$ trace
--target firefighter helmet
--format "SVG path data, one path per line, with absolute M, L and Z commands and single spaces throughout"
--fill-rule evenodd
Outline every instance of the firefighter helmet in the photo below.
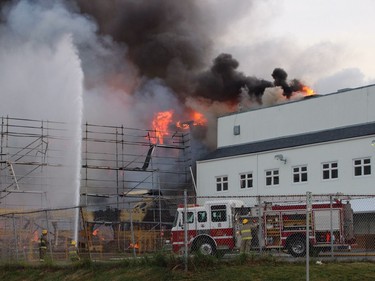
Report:
M 43 229 L 42 232 L 43 235 L 45 235 L 49 232 L 45 229 Z
M 247 224 L 248 223 L 248 219 L 243 219 L 242 223 L 245 224 Z
M 72 246 L 75 246 L 76 245 L 76 241 L 74 240 L 72 240 L 71 243 Z

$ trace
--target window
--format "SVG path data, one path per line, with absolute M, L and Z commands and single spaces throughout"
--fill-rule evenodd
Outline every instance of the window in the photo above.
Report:
M 275 170 L 269 170 L 265 171 L 266 181 L 266 186 L 274 186 L 279 185 L 279 170 L 277 169 L 273 169 Z
M 354 176 L 359 176 L 370 175 L 371 173 L 371 162 L 370 158 L 364 158 L 360 159 L 355 159 L 353 160 L 354 170 Z
M 193 223 L 194 221 L 194 213 L 192 212 L 187 212 L 187 223 Z M 184 212 L 182 212 L 182 220 L 184 223 Z
M 211 206 L 211 218 L 212 222 L 221 222 L 226 221 L 226 216 L 227 218 L 226 211 L 226 206 L 224 205 L 214 205 L 216 206 Z
M 205 211 L 199 211 L 198 214 L 198 222 L 207 222 L 207 212 Z
M 322 166 L 322 176 L 323 180 L 336 179 L 338 178 L 338 163 L 336 162 L 330 162 L 328 163 L 323 163 Z
M 251 173 L 247 173 L 243 174 L 240 174 L 240 187 L 241 189 L 252 188 L 253 186 L 253 174 Z
M 218 192 L 225 191 L 229 190 L 228 189 L 228 178 L 227 176 L 223 176 L 221 177 L 217 177 L 216 180 L 216 187 Z
M 298 183 L 307 182 L 308 181 L 307 166 L 295 166 L 297 167 L 293 167 L 292 172 L 293 170 L 293 181 L 294 183 Z

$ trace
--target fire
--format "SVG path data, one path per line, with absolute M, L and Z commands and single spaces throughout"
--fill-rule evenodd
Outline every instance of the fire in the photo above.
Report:
M 34 242 L 38 242 L 39 241 L 38 232 L 36 231 L 34 231 L 32 241 Z
M 303 94 L 304 92 L 304 96 L 310 96 L 315 95 L 315 94 L 314 90 L 307 86 L 303 86 L 302 89 Z
M 190 114 L 189 120 L 190 119 L 191 119 L 190 121 L 186 121 L 184 122 L 178 121 L 176 124 L 177 127 L 183 129 L 188 129 L 190 125 L 195 125 L 193 126 L 201 125 L 205 125 L 207 122 L 207 120 L 203 114 L 196 111 L 192 111 Z
M 207 123 L 207 120 L 204 115 L 198 112 L 193 112 L 193 115 L 194 125 L 203 125 Z
M 95 229 L 92 233 L 92 235 L 98 238 L 100 239 L 98 240 L 105 240 L 105 239 L 101 234 L 99 231 L 99 228 Z
M 158 112 L 154 118 L 152 122 L 153 129 L 155 130 L 155 143 L 159 143 L 162 144 L 164 143 L 163 138 L 164 136 L 168 135 L 168 128 L 172 121 L 173 113 L 172 109 L 171 111 Z
M 159 143 L 163 145 L 165 136 L 170 135 L 168 131 L 172 123 L 176 121 L 173 120 L 174 110 L 170 110 L 156 113 L 152 122 L 152 125 L 155 135 L 152 142 L 155 144 Z M 192 125 L 196 126 L 199 125 L 205 125 L 207 122 L 207 120 L 203 114 L 199 112 L 195 111 L 191 111 L 186 119 L 190 121 L 177 121 L 175 124 L 177 128 L 184 129 L 188 129 Z

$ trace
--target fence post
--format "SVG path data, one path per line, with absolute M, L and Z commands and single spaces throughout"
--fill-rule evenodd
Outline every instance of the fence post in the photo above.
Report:
M 84 232 L 85 238 L 85 242 L 87 246 L 87 249 L 89 254 L 89 258 L 90 262 L 92 260 L 91 249 L 90 237 L 91 233 L 89 235 L 87 228 L 87 223 L 84 216 L 82 207 L 79 208 L 81 214 L 82 224 Z M 78 242 L 78 238 L 77 241 L 77 243 L 79 246 Z
M 188 269 L 188 237 L 187 220 L 187 191 L 185 188 L 184 193 L 184 231 L 184 255 L 185 271 L 189 270 Z
M 262 197 L 258 196 L 258 239 L 259 253 L 262 254 L 263 250 L 263 244 L 264 242 L 262 232 L 263 234 L 262 225 L 262 216 L 261 211 L 262 213 L 261 202 L 261 198 Z
M 333 245 L 334 240 L 333 233 L 333 198 L 331 194 L 330 197 L 330 238 L 331 254 L 331 258 L 335 257 L 334 256 Z
M 46 219 L 46 225 L 47 233 L 48 233 L 47 235 L 48 247 L 50 251 L 51 259 L 52 262 L 53 260 L 53 253 L 51 240 L 49 228 L 48 212 L 46 209 L 45 213 Z
M 134 230 L 132 214 L 132 208 L 130 207 L 130 203 L 129 203 L 130 219 L 131 236 L 133 248 L 133 256 L 136 257 L 136 249 L 135 245 L 136 245 L 135 241 Z M 139 248 L 139 243 L 138 246 Z
M 312 209 L 312 193 L 310 192 L 306 192 L 306 281 L 308 281 L 310 280 L 309 275 L 309 254 L 310 250 L 309 235 L 310 213 Z
M 16 260 L 18 263 L 18 242 L 17 244 L 18 240 L 16 227 L 15 218 L 15 214 L 13 214 L 13 222 L 14 238 L 15 248 Z

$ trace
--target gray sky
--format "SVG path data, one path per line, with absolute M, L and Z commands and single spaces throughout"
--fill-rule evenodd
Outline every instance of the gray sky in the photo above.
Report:
M 215 50 L 229 52 L 241 62 L 240 67 L 244 72 L 267 78 L 274 67 L 283 67 L 289 74 L 288 78 L 296 78 L 301 79 L 321 94 L 333 92 L 340 88 L 364 86 L 375 82 L 375 53 L 375 38 L 373 30 L 375 23 L 373 13 L 375 9 L 375 1 L 367 0 L 356 1 L 352 0 L 280 0 L 250 1 L 242 0 L 227 1 L 229 9 L 224 9 L 223 1 L 217 1 L 220 6 L 218 13 L 233 13 L 228 18 L 229 25 L 226 29 L 225 33 L 218 37 L 215 43 Z M 236 10 L 236 6 L 229 3 L 237 3 L 242 11 Z M 245 5 L 252 1 L 253 5 Z

